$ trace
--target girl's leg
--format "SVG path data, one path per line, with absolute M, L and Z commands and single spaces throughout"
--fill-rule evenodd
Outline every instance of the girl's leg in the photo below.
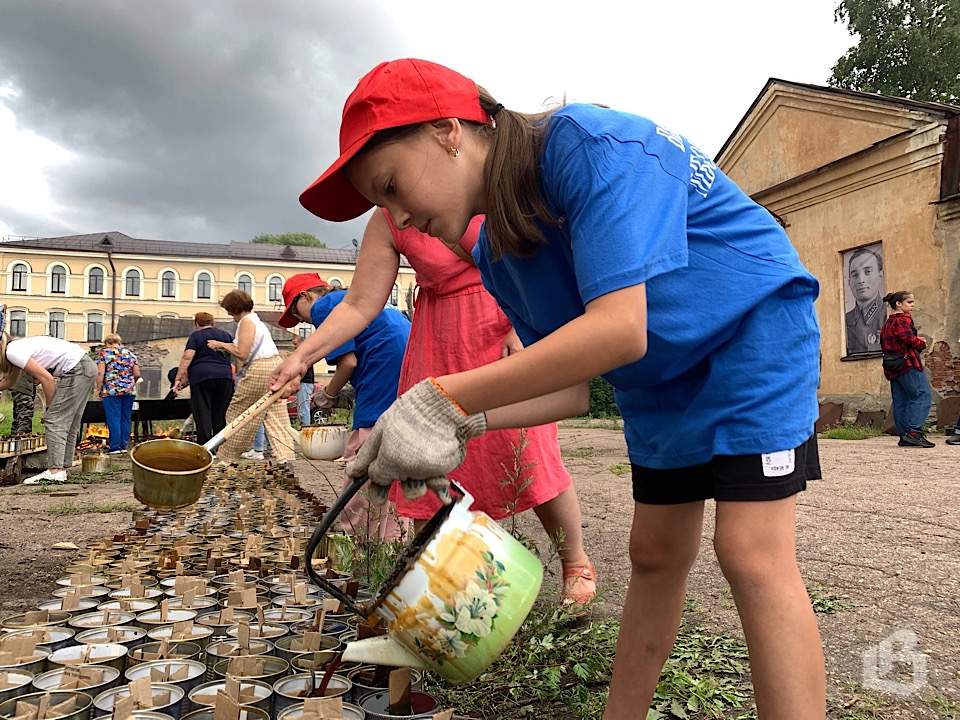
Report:
M 636 503 L 630 541 L 631 578 L 624 606 L 608 702 L 603 720 L 633 720 L 644 717 L 651 703 L 663 666 L 673 647 L 683 610 L 688 572 L 696 558 L 700 543 L 704 503 L 699 501 L 674 505 L 653 505 Z
M 409 525 L 408 520 L 397 516 L 395 504 L 389 500 L 381 505 L 369 502 L 365 487 L 348 502 L 340 516 L 339 521 L 340 528 L 346 533 L 359 538 L 365 541 L 369 540 L 374 542 L 391 541 L 406 537 Z M 372 431 L 370 427 L 351 430 L 344 452 L 344 460 L 348 463 L 353 460 Z M 343 488 L 345 489 L 353 483 L 352 479 L 344 473 Z
M 574 487 L 571 485 L 558 495 L 533 509 L 548 535 L 556 545 L 563 569 L 563 579 L 561 591 L 563 602 L 570 607 L 582 606 L 592 601 L 596 593 L 596 577 L 595 570 L 583 546 L 581 511 Z
M 533 509 L 551 540 L 561 540 L 557 547 L 561 562 L 566 566 L 585 566 L 590 560 L 584 550 L 582 531 L 582 516 L 574 487 L 571 485 L 554 498 L 537 506 Z
M 758 715 L 761 720 L 822 720 L 825 716 L 825 668 L 818 627 L 807 592 L 796 562 L 795 529 L 796 497 L 792 496 L 781 500 L 750 502 L 718 502 L 714 545 L 721 568 L 730 585 L 741 620 L 748 647 Z

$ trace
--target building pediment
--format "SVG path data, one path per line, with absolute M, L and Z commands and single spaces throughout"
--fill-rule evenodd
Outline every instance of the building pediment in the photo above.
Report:
M 855 154 L 893 137 L 946 119 L 956 108 L 883 96 L 770 79 L 717 156 L 717 165 L 742 188 L 752 195 Z

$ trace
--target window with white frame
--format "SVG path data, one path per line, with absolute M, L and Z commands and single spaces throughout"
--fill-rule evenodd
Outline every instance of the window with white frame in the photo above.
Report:
M 12 281 L 11 290 L 23 292 L 27 291 L 27 282 L 29 274 L 29 270 L 26 264 L 18 263 L 12 268 Z
M 253 288 L 252 278 L 248 275 L 241 275 L 238 279 L 238 289 L 252 296 L 252 286 Z
M 398 285 L 394 284 L 391 294 L 390 298 L 390 302 L 394 307 L 398 306 L 400 289 Z
M 104 292 L 104 273 L 103 269 L 94 267 L 90 269 L 88 283 L 88 294 L 93 295 L 102 295 Z
M 172 271 L 163 271 L 161 279 L 161 293 L 163 298 L 173 298 L 176 294 L 176 274 Z
M 344 287 L 343 283 L 341 279 L 336 277 L 332 277 L 327 281 L 330 286 L 335 289 L 340 289 Z
M 48 334 L 52 337 L 61 339 L 65 339 L 65 321 L 66 313 L 59 311 L 51 311 L 49 314 L 49 325 Z
M 139 296 L 140 294 L 141 276 L 139 271 L 134 269 L 126 271 L 125 280 L 125 296 Z
M 103 313 L 98 313 L 90 312 L 87 317 L 87 342 L 101 342 L 103 339 L 103 323 L 104 317 Z
M 65 267 L 61 265 L 55 265 L 51 271 L 51 293 L 55 293 L 62 294 L 66 292 L 67 273 Z
M 274 302 L 278 302 L 282 300 L 282 290 L 283 280 L 278 277 L 272 277 L 269 281 L 269 301 Z
M 13 310 L 10 314 L 10 335 L 13 337 L 25 337 L 27 333 L 26 320 L 26 311 L 20 310 Z
M 211 298 L 212 286 L 212 281 L 211 277 L 208 273 L 204 272 L 197 276 L 197 297 L 203 299 L 207 299 Z

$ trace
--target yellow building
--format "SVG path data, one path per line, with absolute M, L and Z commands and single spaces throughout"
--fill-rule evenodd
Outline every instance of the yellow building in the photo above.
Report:
M 244 243 L 212 244 L 137 239 L 115 232 L 52 238 L 24 239 L 0 243 L 0 281 L 8 311 L 7 330 L 14 336 L 51 335 L 87 346 L 100 343 L 106 333 L 116 329 L 121 316 L 188 318 L 204 310 L 221 319 L 228 317 L 218 304 L 221 297 L 236 287 L 251 294 L 257 312 L 269 323 L 283 310 L 281 292 L 285 279 L 299 272 L 318 272 L 330 285 L 348 287 L 352 280 L 357 256 L 354 250 Z M 408 311 L 414 283 L 414 271 L 405 262 L 401 265 L 390 302 L 401 311 Z M 298 328 L 302 335 L 310 333 L 307 325 Z
M 819 279 L 822 291 L 816 305 L 821 328 L 821 401 L 845 404 L 846 415 L 889 407 L 890 391 L 880 368 L 879 329 L 887 313 L 882 294 L 906 289 L 914 293 L 918 304 L 913 316 L 920 334 L 928 338 L 927 366 L 935 405 L 960 394 L 960 215 L 960 107 L 770 79 L 715 159 L 718 166 L 752 197 L 780 219 L 806 267 Z M 871 281 L 862 281 L 864 267 Z

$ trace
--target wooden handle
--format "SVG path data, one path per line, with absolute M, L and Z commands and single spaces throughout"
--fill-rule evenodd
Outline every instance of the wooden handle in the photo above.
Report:
M 288 395 L 287 387 L 285 386 L 279 390 L 274 392 L 269 391 L 256 401 L 207 442 L 202 446 L 211 452 L 253 419 L 261 414 L 272 404 L 277 400 Z

